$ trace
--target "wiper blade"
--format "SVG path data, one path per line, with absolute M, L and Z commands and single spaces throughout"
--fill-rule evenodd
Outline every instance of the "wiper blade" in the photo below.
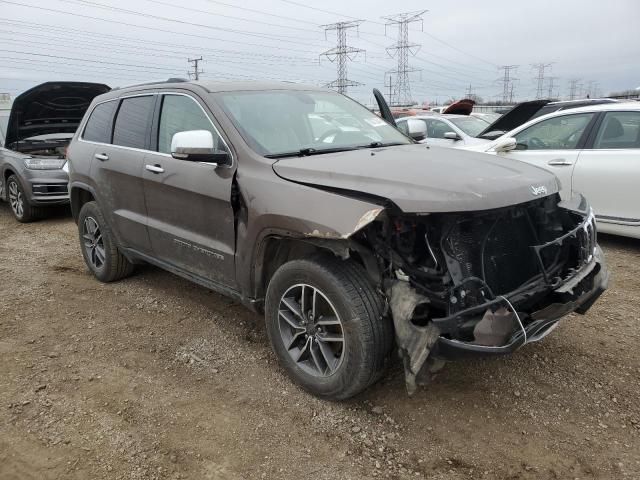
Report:
M 303 148 L 295 152 L 289 152 L 274 154 L 265 155 L 266 158 L 274 158 L 297 157 L 295 156 L 302 157 L 307 156 L 341 152 L 346 151 L 354 150 L 359 147 L 338 147 L 322 149 L 318 149 L 310 147 L 306 147 L 308 148 Z
M 360 146 L 357 148 L 377 148 L 393 146 L 402 145 L 407 145 L 406 143 L 398 142 L 393 142 L 385 143 L 378 141 L 374 141 L 369 144 Z

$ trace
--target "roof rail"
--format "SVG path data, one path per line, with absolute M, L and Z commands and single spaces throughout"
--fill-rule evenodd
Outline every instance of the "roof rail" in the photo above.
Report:
M 120 86 L 113 88 L 113 90 L 117 90 L 126 88 L 142 86 L 159 84 L 166 83 L 181 83 L 188 82 L 188 79 L 175 77 L 172 77 L 165 80 L 159 80 L 146 82 L 142 83 L 132 84 Z

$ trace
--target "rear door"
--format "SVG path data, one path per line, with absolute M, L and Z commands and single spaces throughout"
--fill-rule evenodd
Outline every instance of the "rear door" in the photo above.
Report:
M 213 117 L 200 100 L 192 95 L 168 93 L 160 95 L 154 123 L 153 143 L 155 152 L 145 155 L 143 176 L 148 218 L 149 233 L 154 256 L 186 271 L 231 288 L 235 288 L 235 233 L 234 216 L 231 204 L 231 194 L 235 163 L 230 167 L 219 167 L 206 163 L 176 159 L 171 156 L 171 141 L 176 132 L 194 130 L 208 130 L 212 132 L 218 150 L 229 150 L 213 121 Z
M 546 169 L 554 173 L 561 182 L 563 198 L 569 198 L 573 189 L 572 184 L 573 171 L 582 147 L 595 120 L 595 113 L 580 113 L 563 115 L 540 121 L 518 132 L 513 135 L 517 142 L 517 146 L 515 150 L 498 154 L 507 158 L 523 161 Z
M 103 212 L 107 217 L 122 247 L 135 249 L 144 253 L 150 253 L 151 248 L 146 225 L 146 211 L 142 179 L 143 163 L 150 141 L 151 124 L 156 96 L 152 94 L 123 97 L 118 104 L 112 130 L 107 130 L 110 134 L 110 143 L 96 142 L 91 175 L 95 180 L 100 197 L 99 202 Z M 91 117 L 83 136 L 87 137 Z
M 573 190 L 585 194 L 600 221 L 640 226 L 640 111 L 605 112 L 598 129 L 594 136 L 593 145 L 581 152 L 573 175 Z

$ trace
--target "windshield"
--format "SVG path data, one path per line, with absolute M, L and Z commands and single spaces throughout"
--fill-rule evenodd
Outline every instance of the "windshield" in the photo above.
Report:
M 488 123 L 475 117 L 469 117 L 465 117 L 449 118 L 448 120 L 465 133 L 470 136 L 475 137 L 487 128 Z
M 257 152 L 265 156 L 301 155 L 397 144 L 408 144 L 412 141 L 380 118 L 355 101 L 334 92 L 283 90 L 272 91 L 248 91 L 219 93 L 216 97 L 247 143 Z

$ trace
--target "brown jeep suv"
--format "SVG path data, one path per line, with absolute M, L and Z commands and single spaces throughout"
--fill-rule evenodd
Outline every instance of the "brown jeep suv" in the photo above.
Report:
M 396 129 L 385 103 L 379 100 L 385 120 L 349 98 L 332 91 L 287 83 L 191 82 L 172 80 L 113 90 L 94 99 L 68 149 L 72 211 L 78 225 L 80 243 L 87 266 L 99 281 L 112 282 L 133 273 L 134 265 L 145 261 L 229 296 L 265 316 L 267 334 L 280 363 L 293 380 L 312 393 L 325 398 L 342 399 L 355 395 L 379 379 L 395 347 L 403 360 L 407 387 L 410 392 L 446 361 L 466 356 L 503 355 L 544 337 L 569 312 L 584 313 L 607 286 L 608 273 L 596 239 L 595 217 L 583 196 L 560 199 L 556 177 L 540 168 L 502 158 L 415 143 L 427 132 L 410 130 L 407 137 Z

